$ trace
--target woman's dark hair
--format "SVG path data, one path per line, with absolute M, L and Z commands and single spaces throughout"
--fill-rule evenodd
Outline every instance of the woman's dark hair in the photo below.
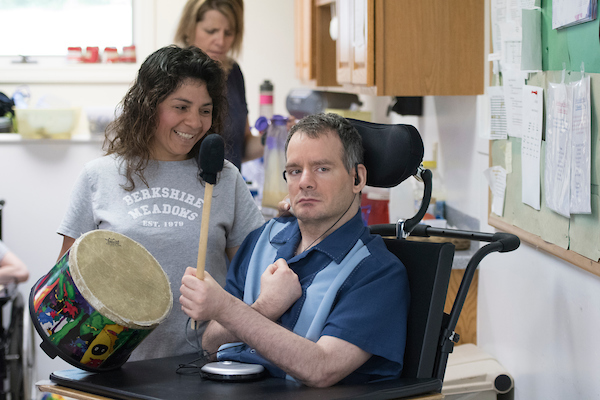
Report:
M 120 104 L 122 111 L 115 121 L 107 128 L 105 143 L 106 155 L 115 154 L 123 158 L 126 166 L 125 175 L 128 183 L 122 187 L 130 191 L 134 189 L 133 175 L 137 175 L 147 186 L 143 173 L 151 157 L 151 146 L 157 127 L 157 106 L 189 79 L 201 81 L 205 83 L 213 104 L 212 125 L 207 134 L 222 132 L 224 117 L 227 111 L 226 86 L 225 74 L 219 63 L 213 60 L 201 50 L 195 47 L 182 48 L 172 45 L 160 49 L 148 56 L 139 69 L 137 77 Z M 202 139 L 192 148 L 187 158 L 197 158 Z

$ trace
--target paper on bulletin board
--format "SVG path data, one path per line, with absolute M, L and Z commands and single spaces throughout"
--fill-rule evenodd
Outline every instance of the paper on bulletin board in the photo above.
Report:
M 498 216 L 503 216 L 504 203 L 506 187 L 506 180 L 507 174 L 505 169 L 500 166 L 494 166 L 485 170 L 484 173 L 492 193 L 492 198 L 491 211 Z
M 521 68 L 521 62 L 522 54 L 521 56 L 522 44 L 522 28 L 519 21 L 518 23 L 514 21 L 507 21 L 501 24 L 500 23 L 501 49 L 501 70 L 509 69 L 513 69 L 517 70 Z
M 500 54 L 501 50 L 501 38 L 500 25 L 506 22 L 507 18 L 507 0 L 491 0 L 491 15 L 492 35 L 492 39 L 493 53 Z
M 554 83 L 548 82 L 546 136 L 545 173 L 544 175 L 545 189 L 544 196 L 546 200 L 546 205 L 552 210 L 565 217 L 569 218 L 570 196 L 571 148 L 572 108 L 572 86 L 562 83 Z
M 523 111 L 522 107 L 523 93 L 523 88 L 526 76 L 522 71 L 510 69 L 505 69 L 502 74 L 503 80 L 504 96 L 504 100 L 506 112 L 506 131 L 509 136 L 517 137 L 521 137 L 521 133 L 523 125 Z
M 582 213 L 587 214 L 591 213 L 591 205 L 590 201 L 591 187 L 591 112 L 590 89 L 590 75 L 583 77 L 577 82 L 572 83 L 573 89 L 573 102 L 571 152 L 571 177 L 570 200 L 570 214 L 576 214 Z
M 519 26 L 521 26 L 521 18 L 522 0 L 507 0 L 507 21 L 511 21 L 515 22 Z
M 564 28 L 596 19 L 597 7 L 597 0 L 552 0 L 552 28 L 555 29 Z
M 523 130 L 521 146 L 522 171 L 522 201 L 536 210 L 540 210 L 540 198 L 541 194 L 540 179 L 541 146 L 543 119 L 543 88 L 534 86 L 525 85 L 522 90 L 523 102 Z
M 542 18 L 540 9 L 522 9 L 522 31 L 521 70 L 528 71 L 538 71 L 542 70 L 542 28 L 541 24 Z
M 501 25 L 507 22 L 514 23 L 515 25 L 520 27 L 522 24 L 522 17 L 521 10 L 526 9 L 539 8 L 541 5 L 541 0 L 491 0 L 491 14 L 492 36 L 493 53 L 497 53 L 501 52 L 501 48 L 502 36 L 500 28 Z
M 490 113 L 490 140 L 506 139 L 507 135 L 505 98 L 504 94 L 503 87 L 499 86 L 490 86 L 488 89 Z
M 521 7 L 525 9 L 530 9 L 537 8 L 541 7 L 541 0 L 521 0 Z
M 508 223 L 540 237 L 546 241 L 566 249 L 569 247 L 569 230 L 570 220 L 548 209 L 542 200 L 540 211 L 536 210 L 522 203 L 522 180 L 521 139 L 517 138 L 510 138 L 506 140 L 491 141 L 491 165 L 503 165 L 505 158 L 505 153 L 508 143 L 512 142 L 513 155 L 512 159 L 513 167 L 513 173 L 507 175 L 505 199 L 502 219 Z M 544 159 L 545 149 L 545 142 L 542 141 L 541 158 Z M 542 194 L 544 190 L 544 183 L 542 178 Z M 598 231 L 600 232 L 600 225 Z

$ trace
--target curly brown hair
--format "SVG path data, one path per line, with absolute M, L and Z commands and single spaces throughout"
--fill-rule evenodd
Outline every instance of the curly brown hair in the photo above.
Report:
M 107 128 L 105 141 L 106 155 L 115 154 L 123 158 L 126 166 L 125 175 L 128 183 L 122 187 L 131 192 L 135 187 L 132 175 L 136 175 L 148 186 L 143 174 L 151 157 L 151 146 L 157 127 L 157 107 L 169 95 L 178 89 L 188 79 L 199 80 L 205 83 L 213 104 L 212 125 L 207 134 L 215 133 L 220 134 L 223 129 L 224 117 L 227 111 L 226 86 L 226 76 L 219 62 L 213 60 L 205 53 L 196 47 L 182 48 L 172 45 L 160 49 L 148 56 L 139 69 L 137 77 L 120 104 L 122 112 Z M 192 149 L 188 154 L 188 158 L 196 158 L 203 138 Z

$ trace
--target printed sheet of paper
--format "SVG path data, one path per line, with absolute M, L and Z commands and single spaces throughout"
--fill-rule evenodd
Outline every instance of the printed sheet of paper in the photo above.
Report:
M 570 214 L 583 213 L 591 213 L 591 113 L 590 90 L 590 76 L 586 76 L 585 78 L 573 84 L 573 103 L 571 149 L 571 169 Z
M 544 195 L 546 204 L 550 209 L 567 218 L 570 216 L 570 188 L 571 154 L 572 105 L 572 87 L 566 84 L 549 82 L 547 95 L 546 126 L 546 142 L 544 184 Z
M 507 21 L 507 0 L 491 0 L 491 15 L 492 35 L 492 39 L 493 53 L 500 54 L 502 49 L 501 42 L 501 36 L 500 25 Z
M 541 0 L 521 0 L 521 7 L 525 9 L 529 9 L 542 7 L 541 6 Z
M 503 72 L 503 79 L 504 97 L 506 112 L 506 128 L 508 136 L 517 137 L 521 137 L 521 133 L 523 125 L 523 111 L 522 107 L 523 93 L 523 87 L 525 83 L 525 78 L 522 72 L 517 70 L 505 69 Z
M 519 20 L 518 22 L 512 21 L 508 21 L 500 25 L 501 37 L 501 49 L 502 53 L 501 60 L 501 70 L 510 69 L 519 70 L 521 67 L 522 33 L 522 29 Z
M 511 69 L 529 71 L 537 71 L 542 69 L 541 17 L 540 0 L 491 0 L 491 7 L 492 43 L 493 53 L 500 56 L 500 65 L 494 61 L 494 75 L 500 70 Z
M 493 166 L 484 171 L 487 181 L 492 193 L 492 198 L 491 211 L 498 216 L 503 216 L 504 201 L 506 188 L 506 170 L 500 166 Z
M 540 175 L 541 147 L 543 116 L 543 88 L 526 85 L 522 87 L 523 107 L 523 127 L 521 147 L 522 169 L 522 202 L 532 207 L 537 210 L 540 210 Z
M 490 139 L 494 140 L 501 139 L 507 139 L 506 122 L 506 111 L 503 87 L 499 86 L 493 86 L 488 88 L 488 92 L 490 100 Z
M 552 0 L 552 28 L 555 29 L 563 28 L 577 24 L 590 21 L 596 19 L 597 7 L 597 0 Z
M 507 20 L 514 22 L 518 26 L 522 25 L 521 17 L 522 18 L 521 10 L 522 8 L 521 0 L 507 0 Z

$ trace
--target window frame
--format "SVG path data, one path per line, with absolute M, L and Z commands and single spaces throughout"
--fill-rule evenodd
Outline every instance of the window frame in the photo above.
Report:
M 0 83 L 24 84 L 35 83 L 128 83 L 132 82 L 141 63 L 150 53 L 156 49 L 156 38 L 154 26 L 156 19 L 156 0 L 133 0 L 133 40 L 136 47 L 136 63 L 117 63 L 111 64 L 99 63 L 87 64 L 83 63 L 71 64 L 66 64 L 66 57 L 39 56 L 31 58 L 37 63 L 13 63 L 20 58 L 12 56 L 0 56 Z

